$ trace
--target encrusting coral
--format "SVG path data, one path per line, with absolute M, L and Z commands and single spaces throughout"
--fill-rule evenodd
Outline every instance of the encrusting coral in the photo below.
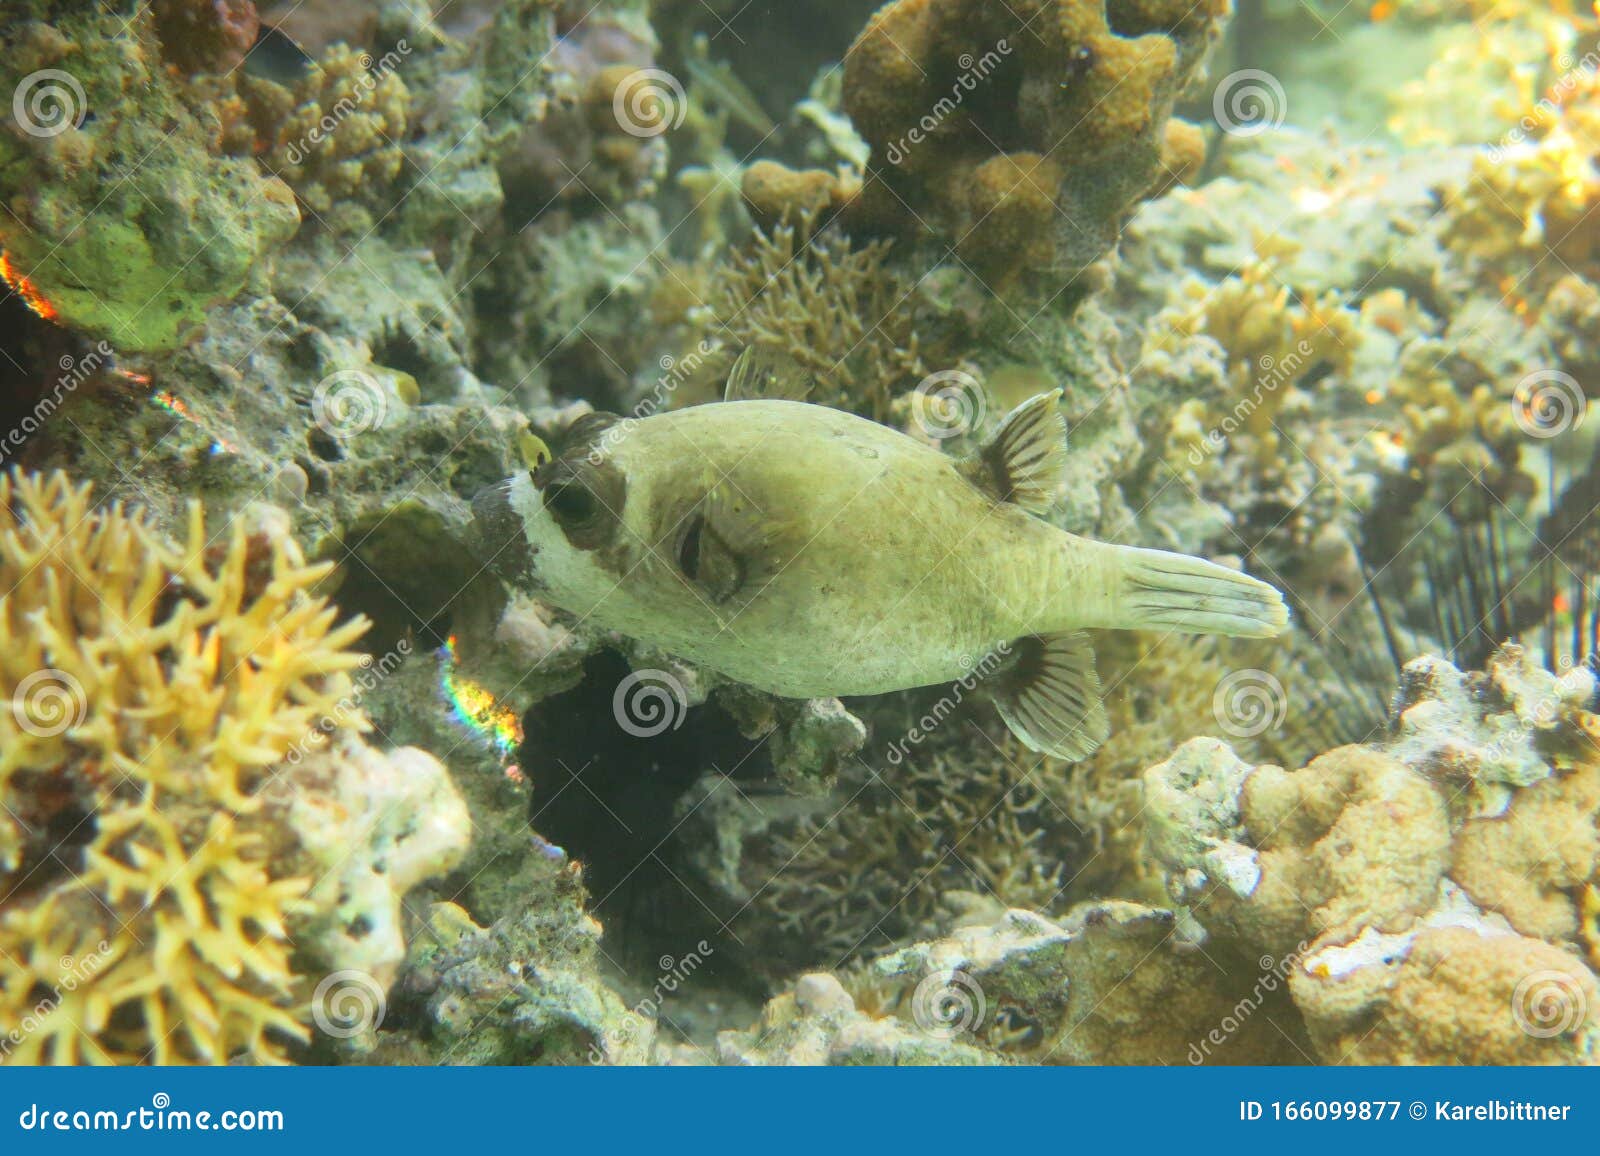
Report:
M 262 165 L 292 187 L 301 202 L 320 219 L 351 200 L 372 202 L 394 183 L 405 159 L 402 146 L 408 122 L 409 92 L 392 60 L 376 61 L 341 44 L 333 46 L 290 89 L 271 81 L 246 77 L 240 85 L 262 146 L 257 149 Z
M 337 797 L 325 783 L 338 769 L 314 771 L 334 734 L 346 761 L 359 758 L 364 718 L 352 705 L 351 672 L 364 662 L 349 646 L 367 629 L 312 592 L 331 565 L 306 566 L 288 537 L 247 529 L 242 519 L 214 544 L 196 502 L 181 546 L 169 545 L 143 514 L 121 505 L 94 508 L 89 491 L 65 476 L 0 475 L 0 682 L 11 705 L 0 719 L 0 1023 L 18 1026 L 0 1042 L 9 1061 L 203 1063 L 282 1060 L 291 1041 L 305 1039 L 305 1001 L 291 956 L 324 954 L 301 922 L 340 902 L 313 881 L 343 875 L 382 841 L 350 822 L 338 823 L 339 839 L 304 839 L 290 817 L 299 807 L 349 814 L 367 786 Z M 428 765 L 388 764 L 374 779 L 434 780 L 440 837 L 425 839 L 429 865 L 403 871 L 408 880 L 448 867 L 463 849 L 465 816 L 438 763 L 420 752 L 396 752 Z M 280 776 L 296 785 L 273 792 Z
M 52 24 L 8 18 L 0 22 L 0 52 L 7 91 L 15 90 L 19 117 L 0 136 L 0 185 L 8 211 L 0 215 L 0 274 L 42 314 L 74 329 L 105 338 L 124 352 L 170 350 L 188 340 L 211 306 L 238 293 L 261 259 L 297 232 L 299 218 L 291 191 L 248 158 L 222 155 L 208 103 L 165 65 L 149 8 L 140 4 L 130 17 L 110 11 L 73 11 Z
M 1245 763 L 1216 739 L 1194 739 L 1145 774 L 1151 850 L 1166 870 L 1168 891 L 1211 940 L 1291 961 L 1288 989 L 1322 1060 L 1337 1063 L 1600 1063 L 1600 985 L 1583 960 L 1592 953 L 1581 900 L 1600 875 L 1600 791 L 1596 784 L 1598 719 L 1584 708 L 1596 690 L 1594 676 L 1579 667 L 1560 677 L 1535 669 L 1518 648 L 1508 645 L 1493 657 L 1485 674 L 1465 675 L 1440 659 L 1423 658 L 1407 666 L 1391 736 L 1374 744 L 1330 750 L 1297 771 Z

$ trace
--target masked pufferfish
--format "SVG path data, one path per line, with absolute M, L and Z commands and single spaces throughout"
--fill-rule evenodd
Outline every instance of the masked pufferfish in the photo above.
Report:
M 1268 638 L 1284 630 L 1288 616 L 1280 592 L 1262 581 L 1202 559 L 1171 552 L 1102 543 L 1068 533 L 1037 517 L 1052 505 L 1067 459 L 1059 390 L 1035 396 L 1012 411 L 975 456 L 960 460 L 886 426 L 837 409 L 795 400 L 809 392 L 804 377 L 748 350 L 733 367 L 724 401 L 630 419 L 591 413 L 570 426 L 561 454 L 476 496 L 473 512 L 481 549 L 506 579 L 582 619 L 660 647 L 762 691 L 793 698 L 871 695 L 964 679 L 980 655 L 1006 656 L 986 685 L 1004 721 L 1027 748 L 1069 761 L 1084 758 L 1109 735 L 1088 629 L 1144 629 Z

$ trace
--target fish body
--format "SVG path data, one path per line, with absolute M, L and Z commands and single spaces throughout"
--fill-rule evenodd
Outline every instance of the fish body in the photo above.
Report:
M 1030 747 L 1076 758 L 1105 736 L 1086 628 L 1142 627 L 1269 635 L 1287 620 L 1279 594 L 1264 583 L 1196 558 L 1100 543 L 1062 531 L 1030 513 L 1053 487 L 1065 449 L 1052 393 L 1018 407 L 983 453 L 964 461 L 854 414 L 794 400 L 730 400 L 608 425 L 601 418 L 557 459 L 480 497 L 477 516 L 499 565 L 577 618 L 638 638 L 774 695 L 801 697 L 876 694 L 959 679 L 995 654 L 1012 656 L 993 687 L 1003 714 Z

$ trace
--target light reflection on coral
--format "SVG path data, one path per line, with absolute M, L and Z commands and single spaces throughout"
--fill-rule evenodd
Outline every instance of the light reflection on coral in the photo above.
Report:
M 440 659 L 440 686 L 458 721 L 489 744 L 504 761 L 506 778 L 516 783 L 524 782 L 523 773 L 513 760 L 523 739 L 522 723 L 516 712 L 499 704 L 493 693 L 478 684 L 461 676 L 458 668 L 457 639 L 453 634 L 437 652 Z

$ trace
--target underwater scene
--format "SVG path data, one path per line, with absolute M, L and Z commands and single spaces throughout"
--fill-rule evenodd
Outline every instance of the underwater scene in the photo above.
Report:
M 1600 389 L 1600 4 L 1548 0 L 2 0 L 0 44 L 0 1065 L 1592 1065 L 1600 1062 L 1600 424 L 1585 409 Z

